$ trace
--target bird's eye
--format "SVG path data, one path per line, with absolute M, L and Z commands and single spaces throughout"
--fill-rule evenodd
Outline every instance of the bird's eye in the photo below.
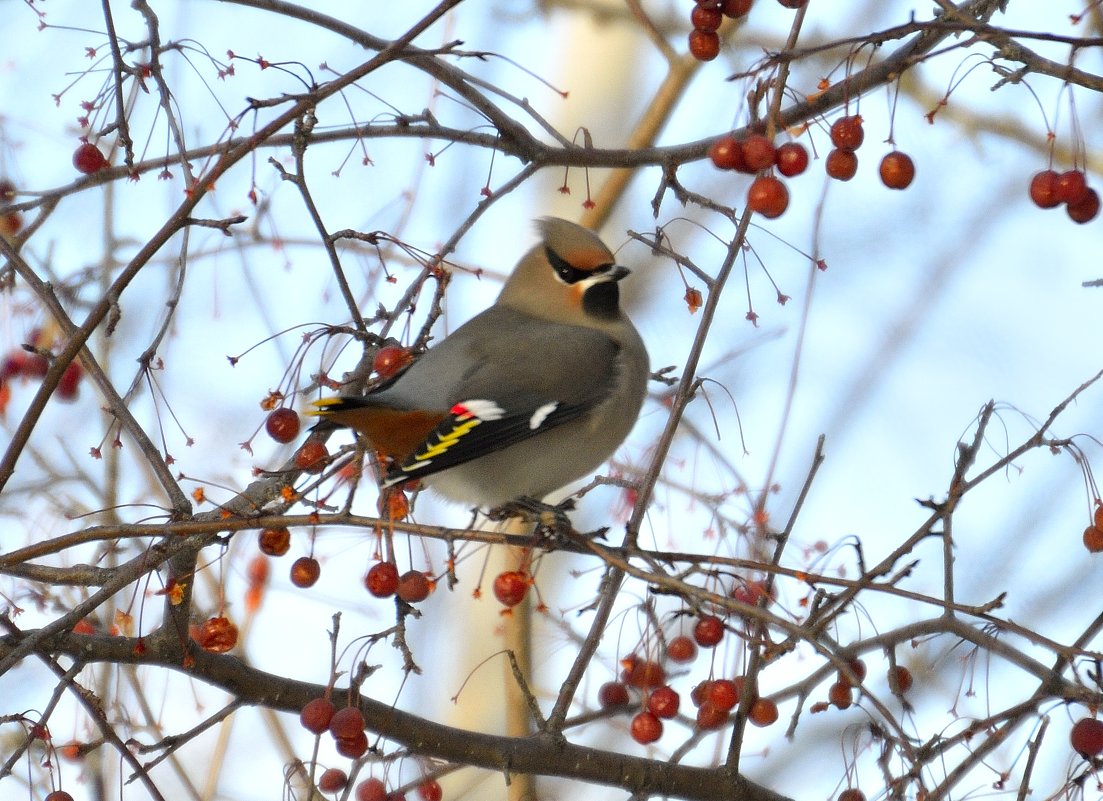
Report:
M 567 284 L 573 284 L 602 273 L 608 271 L 613 265 L 601 265 L 592 270 L 584 270 L 575 267 L 549 247 L 545 247 L 546 256 L 549 263 L 555 271 L 560 280 Z
M 545 248 L 547 258 L 550 264 L 560 279 L 567 284 L 573 284 L 580 280 L 584 277 L 584 273 L 573 266 L 549 247 Z

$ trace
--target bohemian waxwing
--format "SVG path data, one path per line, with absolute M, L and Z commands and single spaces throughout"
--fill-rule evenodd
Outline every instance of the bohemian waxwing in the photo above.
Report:
M 638 332 L 619 306 L 618 281 L 630 273 L 593 232 L 559 218 L 544 218 L 536 222 L 543 240 L 521 259 L 494 304 L 433 347 L 392 380 L 364 397 L 341 397 L 318 400 L 313 415 L 360 432 L 376 450 L 395 460 L 380 482 L 384 487 L 419 478 L 448 499 L 488 508 L 521 498 L 539 499 L 598 468 L 624 440 L 635 423 L 644 398 L 649 372 L 648 355 Z

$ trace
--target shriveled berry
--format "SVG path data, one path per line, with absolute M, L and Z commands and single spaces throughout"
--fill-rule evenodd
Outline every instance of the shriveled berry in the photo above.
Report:
M 208 619 L 200 629 L 198 640 L 199 645 L 205 650 L 214 653 L 224 653 L 232 649 L 236 644 L 238 636 L 238 629 L 229 619 L 223 616 L 216 616 Z
M 863 660 L 859 658 L 854 658 L 847 661 L 847 665 L 859 683 L 864 680 L 867 673 L 867 668 Z M 857 686 L 843 671 L 839 671 L 838 678 L 839 682 L 844 682 L 851 686 Z
M 842 791 L 838 797 L 837 801 L 866 801 L 866 796 L 859 788 L 849 788 Z
M 285 527 L 263 528 L 258 535 L 258 545 L 263 554 L 277 557 L 285 555 L 289 551 L 291 538 L 290 531 Z

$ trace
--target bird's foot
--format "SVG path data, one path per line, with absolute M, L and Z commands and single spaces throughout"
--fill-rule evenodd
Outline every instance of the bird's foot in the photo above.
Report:
M 495 521 L 517 518 L 535 525 L 535 534 L 539 537 L 557 540 L 581 535 L 574 530 L 567 513 L 575 508 L 574 499 L 568 499 L 555 506 L 532 498 L 522 497 L 490 510 L 487 514 L 488 518 Z

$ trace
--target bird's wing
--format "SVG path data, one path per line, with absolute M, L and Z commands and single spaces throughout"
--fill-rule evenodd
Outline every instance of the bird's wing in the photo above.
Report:
M 543 322 L 538 326 L 510 328 L 518 333 L 504 342 L 500 336 L 480 336 L 479 325 L 466 342 L 465 364 L 471 365 L 453 388 L 449 413 L 419 446 L 390 470 L 383 485 L 388 486 L 448 469 L 488 453 L 497 451 L 580 417 L 607 398 L 614 385 L 619 345 L 600 331 Z M 447 340 L 429 353 L 436 359 L 448 357 Z M 415 372 L 409 385 L 407 391 L 420 379 Z M 493 314 L 485 324 L 500 322 Z

